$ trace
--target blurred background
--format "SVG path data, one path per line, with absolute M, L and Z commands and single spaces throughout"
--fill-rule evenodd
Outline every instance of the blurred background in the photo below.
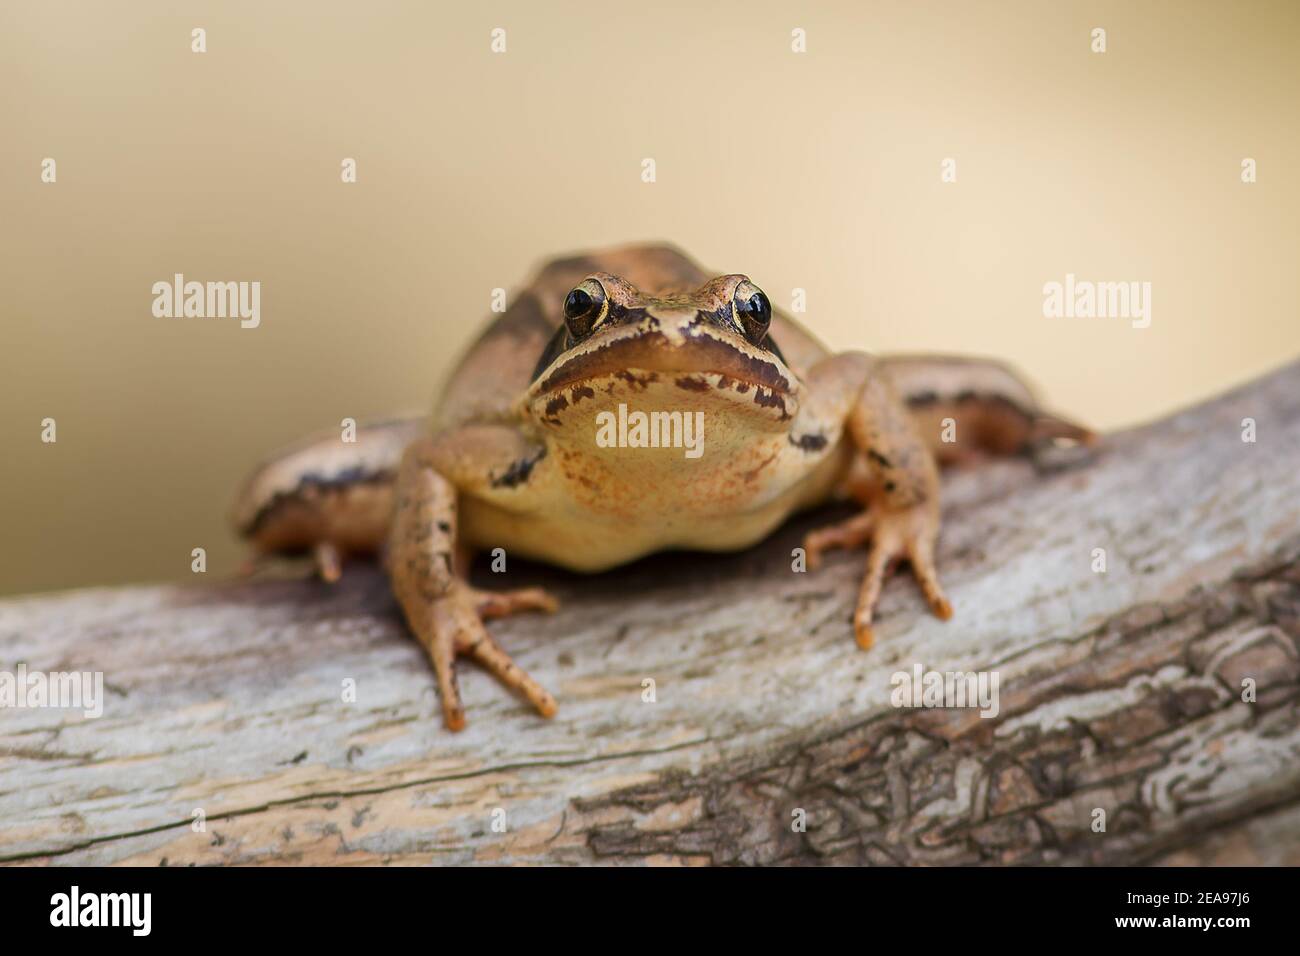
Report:
M 488 314 L 493 287 L 518 288 L 546 257 L 629 240 L 670 239 L 717 272 L 746 272 L 785 308 L 795 287 L 807 290 L 805 322 L 835 348 L 976 353 L 1009 359 L 1037 382 L 1053 408 L 1107 429 L 1145 421 L 1243 382 L 1298 355 L 1300 3 L 1148 2 L 494 3 L 99 3 L 86 0 L 0 7 L 0 448 L 0 593 L 135 581 L 191 579 L 191 548 L 207 548 L 210 575 L 230 573 L 244 552 L 225 522 L 233 492 L 260 457 L 303 433 L 396 410 L 425 408 Z M 261 324 L 153 317 L 151 286 L 180 272 L 188 279 L 261 282 Z M 1043 284 L 1078 278 L 1152 283 L 1152 325 L 1136 330 L 1124 319 L 1044 319 Z M 41 443 L 41 419 L 57 420 L 57 443 Z M 1242 159 L 1257 160 L 1257 183 L 1241 183 Z M 341 162 L 356 159 L 357 183 L 341 183 Z M 191 53 L 193 28 L 206 30 L 207 53 Z M 1106 29 L 1106 53 L 1091 52 L 1093 28 Z M 40 181 L 44 158 L 56 159 L 57 182 Z M 506 52 L 491 52 L 491 30 L 505 29 Z M 642 182 L 642 159 L 655 159 L 657 182 Z M 956 160 L 956 182 L 940 182 L 944 159 Z M 791 51 L 794 29 L 806 31 L 806 53 Z

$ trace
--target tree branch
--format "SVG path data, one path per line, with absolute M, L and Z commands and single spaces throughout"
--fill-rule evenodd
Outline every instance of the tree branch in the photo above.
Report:
M 1166 861 L 1300 864 L 1300 362 L 1225 397 L 1143 428 L 1109 436 L 1090 463 L 1042 474 L 1025 461 L 998 462 L 948 475 L 939 563 L 957 614 L 948 624 L 929 617 L 909 579 L 888 584 L 871 653 L 856 650 L 849 621 L 864 556 L 835 554 L 819 573 L 792 573 L 791 549 L 826 513 L 792 522 L 763 546 L 736 556 L 662 556 L 592 579 L 512 562 L 509 575 L 482 574 L 484 586 L 549 585 L 565 602 L 558 615 L 493 622 L 504 647 L 561 700 L 559 717 L 546 723 L 470 664 L 461 665 L 470 728 L 457 736 L 442 729 L 431 672 L 375 568 L 350 564 L 337 587 L 302 579 L 86 591 L 0 601 L 0 670 L 103 671 L 108 695 L 102 718 L 51 708 L 0 710 L 0 861 L 90 863 L 638 862 L 1111 863 Z M 930 670 L 998 672 L 998 716 L 968 708 L 900 709 L 891 705 L 891 676 L 919 664 Z M 1258 441 L 1242 442 L 1242 419 L 1256 420 Z M 1107 571 L 1093 571 L 1094 548 L 1106 549 Z M 355 680 L 356 702 L 343 701 L 344 680 Z M 655 703 L 643 702 L 644 680 L 655 681 Z M 1243 680 L 1254 681 L 1256 700 L 1243 702 Z

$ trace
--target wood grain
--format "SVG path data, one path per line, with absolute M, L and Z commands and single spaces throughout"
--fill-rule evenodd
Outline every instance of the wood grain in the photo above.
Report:
M 469 664 L 461 667 L 470 727 L 457 736 L 442 729 L 431 672 L 375 568 L 351 564 L 338 587 L 301 579 L 92 590 L 0 601 L 0 669 L 103 671 L 109 694 L 101 719 L 62 710 L 0 710 L 0 862 L 33 864 L 724 863 L 1300 863 L 1300 362 L 1227 396 L 1146 427 L 1108 436 L 1092 460 L 1047 471 L 1023 460 L 949 473 L 938 562 L 957 613 L 947 624 L 926 614 L 913 582 L 900 575 L 886 587 L 874 651 L 856 650 L 849 621 L 864 556 L 837 553 L 819 573 L 793 573 L 790 554 L 804 530 L 836 514 L 805 516 L 753 551 L 731 556 L 665 555 L 592 579 L 515 563 L 504 576 L 480 568 L 481 585 L 553 587 L 565 604 L 557 615 L 493 622 L 502 644 L 561 701 L 559 716 L 547 723 Z M 1000 713 L 985 719 L 972 709 L 899 709 L 891 705 L 891 676 L 918 663 L 929 670 L 998 672 Z M 1257 421 L 1258 441 L 1242 442 L 1242 419 Z M 1107 572 L 1092 571 L 1094 548 L 1107 549 Z M 1256 702 L 1242 701 L 1243 678 L 1257 684 Z M 344 679 L 356 681 L 356 703 L 343 701 Z M 1106 810 L 1106 831 L 1093 832 L 1095 809 Z M 656 702 L 643 702 L 644 680 L 654 679 Z

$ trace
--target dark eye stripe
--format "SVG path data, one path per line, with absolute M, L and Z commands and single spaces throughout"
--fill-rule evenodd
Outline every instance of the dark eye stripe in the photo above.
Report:
M 545 371 L 559 356 L 572 347 L 573 343 L 565 324 L 561 323 L 545 347 L 530 378 L 530 384 L 537 381 Z

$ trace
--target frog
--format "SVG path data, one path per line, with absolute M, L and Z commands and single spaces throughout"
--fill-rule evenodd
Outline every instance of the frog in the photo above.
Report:
M 1031 385 L 1005 364 L 991 359 L 952 355 L 882 355 L 829 349 L 745 274 L 709 272 L 670 243 L 641 243 L 564 256 L 545 263 L 492 320 L 450 373 L 432 414 L 396 416 L 361 425 L 348 442 L 337 432 L 312 437 L 272 456 L 253 472 L 236 497 L 232 520 L 258 561 L 286 554 L 311 554 L 322 579 L 337 582 L 348 559 L 379 556 L 407 626 L 431 660 L 446 728 L 457 732 L 467 725 L 456 669 L 460 658 L 473 659 L 545 718 L 557 713 L 557 699 L 512 660 L 486 622 L 524 612 L 553 612 L 559 603 L 545 588 L 487 591 L 470 583 L 470 564 L 482 553 L 518 556 L 583 574 L 600 573 L 660 551 L 730 552 L 754 547 L 798 513 L 836 501 L 846 503 L 850 515 L 808 532 L 802 542 L 803 567 L 815 573 L 831 549 L 865 549 L 866 560 L 850 623 L 858 648 L 874 646 L 873 616 L 889 573 L 907 564 L 931 613 L 946 621 L 954 614 L 936 569 L 941 467 L 993 455 L 1031 454 L 1044 447 L 1093 444 L 1094 432 L 1042 408 Z

